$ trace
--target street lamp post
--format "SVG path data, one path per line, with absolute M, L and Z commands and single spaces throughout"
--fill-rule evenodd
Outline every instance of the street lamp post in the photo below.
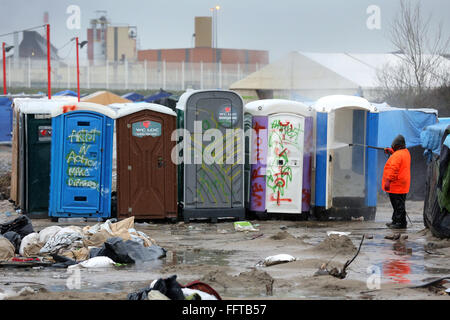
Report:
M 8 52 L 15 46 L 9 46 L 7 47 L 5 42 L 3 42 L 2 45 L 2 49 L 3 67 L 3 92 L 5 96 L 7 94 L 7 90 L 6 73 L 6 52 Z

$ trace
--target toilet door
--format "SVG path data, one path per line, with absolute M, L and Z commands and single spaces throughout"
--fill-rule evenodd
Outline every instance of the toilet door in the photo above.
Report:
M 303 168 L 304 140 L 304 131 L 305 119 L 301 116 L 290 114 L 277 114 L 269 116 L 268 125 L 268 149 L 267 160 L 266 183 L 266 202 L 267 212 L 290 213 L 302 213 L 302 190 Z

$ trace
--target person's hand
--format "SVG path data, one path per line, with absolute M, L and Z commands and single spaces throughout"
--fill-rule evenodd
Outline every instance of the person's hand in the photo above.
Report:
M 391 155 L 395 152 L 394 151 L 392 148 L 385 148 L 384 151 L 386 154 Z
M 390 182 L 391 184 L 390 180 L 386 180 L 385 183 L 385 191 L 389 191 L 390 189 Z

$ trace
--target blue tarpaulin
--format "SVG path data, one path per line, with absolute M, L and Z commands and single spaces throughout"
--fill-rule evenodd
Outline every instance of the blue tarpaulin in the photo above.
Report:
M 431 151 L 435 154 L 439 155 L 441 146 L 442 138 L 446 129 L 449 125 L 449 123 L 436 123 L 438 124 L 431 125 L 425 128 L 421 133 L 421 144 L 424 149 Z
M 143 100 L 144 98 L 144 96 L 135 92 L 132 92 L 122 95 L 123 98 L 130 100 L 134 102 L 138 102 Z
M 385 108 L 380 108 L 379 121 L 378 142 L 377 143 L 379 147 L 390 147 L 393 140 L 398 134 L 402 134 L 405 138 L 407 148 L 421 145 L 420 133 L 425 127 L 437 123 L 437 114 L 433 112 L 433 109 L 419 109 L 415 110 L 411 109 L 402 109 L 398 108 L 384 107 Z
M 77 97 L 77 93 L 73 91 L 69 90 L 66 90 L 58 92 L 52 95 L 56 96 L 72 96 Z
M 450 117 L 440 118 L 442 117 L 438 118 L 439 122 L 441 123 L 445 123 L 450 124 Z
M 422 147 L 421 137 L 421 133 L 425 127 L 436 124 L 437 122 L 437 110 L 433 109 L 417 109 L 395 108 L 385 104 L 376 105 L 379 111 L 378 137 L 377 142 L 377 147 L 390 147 L 393 140 L 399 133 L 405 137 L 406 145 L 410 152 L 411 156 L 411 185 L 409 195 L 412 199 L 423 200 L 425 189 L 423 181 L 426 179 L 426 161 Z M 385 164 L 389 157 L 382 151 L 377 152 L 378 158 L 378 176 L 377 180 L 378 188 L 378 192 L 382 194 L 381 181 Z
M 11 106 L 12 102 L 10 98 L 6 97 L 0 97 L 0 142 L 10 142 L 11 140 L 12 126 L 12 110 Z
M 145 97 L 143 101 L 148 102 L 153 102 L 160 99 L 166 98 L 172 95 L 172 93 L 161 90 L 159 93 Z

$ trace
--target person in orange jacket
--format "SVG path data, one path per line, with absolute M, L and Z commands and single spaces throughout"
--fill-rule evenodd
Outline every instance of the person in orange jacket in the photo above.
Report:
M 407 227 L 405 203 L 407 194 L 410 188 L 410 177 L 411 157 L 409 152 L 406 148 L 405 138 L 401 135 L 398 135 L 393 141 L 390 148 L 386 148 L 385 152 L 391 155 L 385 165 L 382 180 L 382 189 L 389 194 L 390 201 L 394 210 L 392 217 L 392 223 L 387 223 L 387 227 L 394 229 L 403 229 Z

